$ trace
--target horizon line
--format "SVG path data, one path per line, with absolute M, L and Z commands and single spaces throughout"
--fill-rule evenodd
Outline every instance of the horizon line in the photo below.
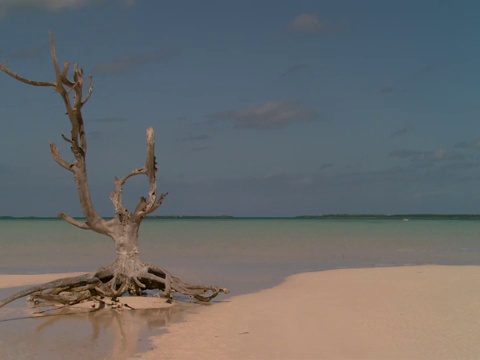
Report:
M 475 218 L 480 218 L 480 213 L 407 213 L 384 214 L 368 213 L 330 213 L 332 214 L 310 215 L 275 216 L 243 216 L 221 215 L 159 215 L 149 216 L 144 219 L 150 219 L 311 219 L 334 218 L 394 218 L 423 217 L 450 218 L 454 217 Z M 56 216 L 20 216 L 2 215 L 0 219 L 38 219 L 63 220 Z M 74 217 L 73 218 L 82 220 L 86 217 Z M 111 219 L 115 217 L 104 217 L 104 219 Z

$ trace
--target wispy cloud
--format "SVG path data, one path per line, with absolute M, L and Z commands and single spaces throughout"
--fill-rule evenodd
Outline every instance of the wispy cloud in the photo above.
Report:
M 320 22 L 317 16 L 313 14 L 302 14 L 298 16 L 288 25 L 287 30 L 290 32 L 314 33 L 320 33 L 325 31 L 329 27 L 325 22 Z
M 51 12 L 61 12 L 66 10 L 82 8 L 91 5 L 97 5 L 99 0 L 0 0 L 0 17 L 10 12 L 17 11 L 24 11 L 37 10 Z M 134 5 L 136 1 L 134 0 L 116 0 L 116 2 L 128 7 Z
M 323 170 L 334 167 L 334 164 L 332 163 L 325 163 L 321 165 L 320 166 L 320 170 Z
M 461 162 L 449 163 L 442 165 L 439 169 L 441 170 L 457 172 L 461 172 L 473 169 L 480 167 L 480 163 L 477 161 L 464 161 L 466 162 Z
M 30 59 L 41 58 L 46 52 L 40 48 L 35 47 L 35 48 L 26 49 L 22 49 L 15 51 L 11 54 L 12 58 L 20 60 L 26 59 Z
M 137 0 L 124 0 L 123 2 L 126 7 L 130 7 L 136 4 L 137 2 Z
M 439 72 L 440 70 L 439 66 L 435 64 L 430 64 L 428 65 L 427 65 L 422 69 L 422 73 L 425 74 L 434 74 Z
M 37 10 L 51 12 L 59 12 L 64 11 L 70 9 L 76 9 L 84 7 L 94 3 L 94 0 L 71 0 L 67 1 L 53 0 L 0 0 L 0 16 L 3 16 L 10 12 L 17 11 L 26 11 Z
M 425 151 L 409 150 L 405 149 L 403 150 L 396 150 L 389 153 L 390 158 L 391 157 L 407 159 L 412 161 L 431 162 L 431 163 L 438 162 L 454 160 L 460 160 L 466 157 L 462 154 L 442 149 L 433 151 Z
M 201 146 L 199 147 L 195 147 L 190 149 L 190 151 L 194 152 L 198 152 L 202 151 L 211 150 L 212 148 L 213 147 L 205 146 Z
M 219 112 L 208 116 L 213 121 L 229 121 L 233 122 L 236 128 L 245 129 L 258 129 L 263 130 L 281 128 L 297 123 L 311 122 L 319 118 L 315 109 L 305 109 L 295 102 L 283 101 L 277 102 L 268 102 L 262 105 L 254 106 L 243 110 Z
M 133 68 L 147 64 L 155 63 L 159 63 L 167 61 L 179 55 L 181 51 L 174 49 L 169 49 L 157 54 L 143 55 L 127 56 L 117 60 L 111 62 L 100 64 L 94 67 L 93 73 L 101 75 L 120 75 L 133 69 Z
M 398 129 L 391 133 L 390 136 L 391 137 L 396 137 L 401 136 L 406 134 L 410 129 L 409 127 L 405 127 Z
M 190 135 L 180 140 L 183 142 L 191 142 L 207 140 L 211 139 L 211 136 L 206 134 L 201 134 L 203 135 Z
M 92 140 L 100 140 L 104 138 L 105 133 L 101 131 L 89 131 L 88 134 L 88 138 Z
M 126 122 L 127 120 L 127 118 L 121 117 L 103 117 L 105 118 L 100 118 L 92 119 L 92 122 L 103 123 L 111 123 Z
M 287 27 L 287 32 L 294 33 L 317 34 L 322 34 L 328 32 L 336 31 L 340 30 L 340 26 L 333 25 L 319 20 L 317 14 L 310 14 L 306 13 L 297 16 L 293 20 Z
M 386 95 L 391 94 L 398 91 L 398 89 L 392 86 L 382 87 L 378 92 L 378 94 L 381 94 Z
M 457 148 L 461 148 L 468 149 L 468 148 L 473 149 L 480 149 L 480 138 L 475 141 L 469 142 L 465 141 L 455 144 L 456 149 Z
M 285 71 L 283 72 L 281 76 L 284 77 L 298 72 L 306 69 L 308 67 L 304 64 L 297 64 L 290 67 Z

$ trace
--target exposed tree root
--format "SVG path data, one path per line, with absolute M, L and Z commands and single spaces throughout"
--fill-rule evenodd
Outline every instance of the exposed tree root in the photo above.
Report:
M 7 298 L 0 301 L 0 308 L 7 304 L 18 299 L 26 296 L 36 294 L 33 296 L 37 296 L 45 291 L 50 291 L 54 289 L 63 290 L 74 289 L 77 287 L 82 287 L 90 285 L 94 287 L 100 284 L 100 280 L 96 278 L 91 274 L 84 274 L 79 276 L 59 279 L 40 285 L 34 286 L 16 293 Z
M 159 267 L 138 261 L 130 261 L 128 268 L 118 265 L 125 262 L 117 260 L 110 265 L 100 269 L 94 273 L 87 273 L 78 276 L 58 279 L 44 284 L 31 287 L 16 293 L 0 301 L 0 307 L 23 297 L 30 296 L 32 301 L 44 300 L 69 305 L 73 305 L 88 300 L 104 297 L 115 299 L 128 292 L 131 295 L 146 295 L 145 290 L 159 290 L 164 297 L 171 301 L 174 293 L 190 296 L 201 302 L 208 302 L 221 293 L 229 294 L 229 289 L 210 286 L 194 285 L 186 283 Z

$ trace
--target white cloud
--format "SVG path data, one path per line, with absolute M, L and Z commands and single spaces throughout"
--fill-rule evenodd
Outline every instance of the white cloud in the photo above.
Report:
M 49 11 L 60 11 L 71 8 L 80 8 L 89 4 L 93 2 L 92 0 L 0 0 L 0 11 L 4 13 L 11 11 L 18 10 L 39 9 Z
M 303 109 L 297 103 L 286 101 L 279 101 L 277 102 L 268 102 L 262 105 L 252 107 L 242 110 L 221 112 L 210 115 L 210 119 L 216 121 L 232 121 L 237 128 L 248 129 L 266 129 L 281 128 L 299 122 L 307 122 L 314 121 L 317 117 L 317 112 L 313 109 Z
M 313 34 L 320 33 L 325 31 L 329 28 L 328 24 L 320 21 L 316 15 L 312 14 L 301 14 L 294 19 L 288 26 L 287 30 L 290 32 L 294 32 L 307 33 Z
M 41 10 L 49 12 L 59 12 L 71 9 L 78 9 L 90 5 L 98 4 L 99 0 L 0 0 L 0 15 L 4 15 L 10 12 L 15 11 Z M 116 0 L 120 3 L 122 3 L 127 6 L 131 6 L 135 4 L 136 0 Z

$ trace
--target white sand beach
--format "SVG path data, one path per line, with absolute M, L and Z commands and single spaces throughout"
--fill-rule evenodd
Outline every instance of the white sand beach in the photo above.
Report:
M 235 297 L 219 303 L 204 307 L 196 314 L 190 315 L 186 322 L 173 324 L 168 327 L 168 334 L 152 339 L 157 349 L 142 355 L 142 359 L 368 359 L 480 359 L 480 342 L 478 336 L 480 329 L 480 267 L 466 266 L 413 266 L 403 267 L 338 270 L 301 274 L 290 277 L 279 286 L 253 294 Z
M 335 270 L 294 275 L 276 287 L 251 294 L 231 297 L 208 305 L 199 305 L 196 310 L 186 315 L 186 321 L 167 324 L 167 333 L 151 338 L 153 350 L 135 355 L 136 359 L 314 359 L 480 359 L 480 343 L 477 336 L 480 331 L 480 266 L 407 266 L 402 267 Z M 0 287 L 18 286 L 53 280 L 67 274 L 51 274 L 47 275 L 0 275 Z M 168 304 L 157 298 L 126 299 L 129 305 L 139 308 L 162 307 Z

